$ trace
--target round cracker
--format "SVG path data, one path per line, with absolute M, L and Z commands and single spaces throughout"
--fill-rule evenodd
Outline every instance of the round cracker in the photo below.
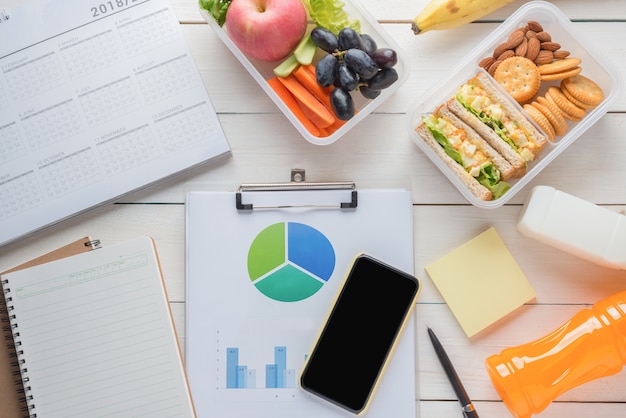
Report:
M 570 94 L 566 89 L 562 88 L 561 87 L 561 92 L 574 104 L 577 106 L 586 110 L 590 110 L 594 109 L 597 105 L 591 105 L 581 102 Z
M 554 99 L 550 94 L 548 90 L 545 94 L 545 98 L 558 110 L 565 119 L 576 122 L 582 120 L 582 117 L 576 117 L 572 115 L 567 114 L 559 107 Z
M 541 112 L 548 120 L 553 128 L 555 136 L 560 136 L 564 134 L 567 130 L 567 125 L 565 124 L 561 125 L 558 119 L 549 108 L 536 101 L 531 104 L 531 105 Z
M 515 56 L 504 59 L 496 69 L 494 75 L 494 79 L 519 103 L 526 103 L 531 100 L 537 93 L 540 87 L 541 81 L 540 75 L 535 64 L 530 60 L 524 57 L 519 56 Z
M 545 95 L 553 99 L 553 100 L 562 112 L 564 117 L 569 120 L 578 121 L 584 117 L 586 113 L 585 109 L 580 108 L 567 99 L 567 97 L 561 92 L 560 88 L 551 85 Z
M 553 141 L 555 137 L 555 132 L 549 120 L 536 108 L 530 104 L 525 104 L 523 107 L 526 111 L 537 124 L 546 134 L 551 141 Z
M 555 118 L 556 118 L 557 122 L 555 126 L 555 135 L 563 135 L 568 131 L 568 127 L 567 122 L 558 107 L 555 103 L 540 95 L 537 99 L 538 103 L 546 107 L 551 111 Z
M 599 85 L 589 78 L 580 74 L 566 79 L 561 82 L 561 88 L 568 91 L 573 97 L 580 101 L 589 105 L 596 106 L 604 99 L 604 94 Z
M 582 70 L 581 66 L 577 66 L 573 68 L 565 71 L 555 73 L 543 74 L 541 76 L 541 81 L 547 81 L 560 80 L 578 75 Z
M 581 59 L 576 57 L 566 58 L 558 60 L 545 64 L 537 66 L 538 70 L 541 75 L 557 73 L 569 70 L 579 65 L 582 61 Z

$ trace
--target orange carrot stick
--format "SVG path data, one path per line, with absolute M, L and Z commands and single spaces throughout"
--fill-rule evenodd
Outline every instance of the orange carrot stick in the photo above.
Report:
M 313 135 L 318 137 L 322 136 L 322 133 L 303 111 L 296 99 L 277 77 L 274 77 L 267 80 L 269 84 L 276 93 L 308 131 Z
M 311 65 L 302 65 L 292 72 L 292 73 L 296 78 L 330 110 L 333 110 L 330 101 L 330 94 L 333 88 L 331 87 L 322 87 L 317 81 L 315 74 L 315 68 Z
M 335 119 L 335 115 L 330 111 L 301 83 L 298 81 L 292 73 L 286 77 L 278 77 L 278 79 L 293 95 L 298 102 L 307 107 L 310 112 L 308 114 L 312 121 L 318 126 L 324 129 L 334 123 Z

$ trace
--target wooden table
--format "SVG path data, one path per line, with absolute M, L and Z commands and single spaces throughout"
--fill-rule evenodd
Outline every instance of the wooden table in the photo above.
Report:
M 158 247 L 181 343 L 185 342 L 185 192 L 192 190 L 234 190 L 241 182 L 268 181 L 288 181 L 291 168 L 304 168 L 309 181 L 354 180 L 358 187 L 406 187 L 414 193 L 415 273 L 421 278 L 424 287 L 417 304 L 417 415 L 428 418 L 461 416 L 457 401 L 426 336 L 426 325 L 434 327 L 454 362 L 482 418 L 502 418 L 510 415 L 493 388 L 483 365 L 485 358 L 509 346 L 529 342 L 555 329 L 578 311 L 611 294 L 626 289 L 626 272 L 598 266 L 519 234 L 516 224 L 523 202 L 534 185 L 548 185 L 621 213 L 626 207 L 626 96 L 622 91 L 612 109 L 501 208 L 488 210 L 471 206 L 410 139 L 405 120 L 407 109 L 502 21 L 525 2 L 517 0 L 482 20 L 453 30 L 425 33 L 415 37 L 409 23 L 426 4 L 427 0 L 361 0 L 363 4 L 408 53 L 412 72 L 406 83 L 389 100 L 332 146 L 319 147 L 306 142 L 201 18 L 194 0 L 173 0 L 175 10 L 231 146 L 233 156 L 72 219 L 0 249 L 0 271 L 87 234 L 102 240 L 105 245 L 143 234 L 153 236 Z M 466 338 L 423 267 L 491 226 L 495 227 L 537 292 L 537 298 L 473 338 Z M 572 20 L 582 36 L 617 65 L 626 80 L 626 6 L 622 0 L 594 2 L 583 0 L 554 0 L 555 4 Z M 577 418 L 598 417 L 622 417 L 626 415 L 626 372 L 576 387 L 551 404 L 540 416 Z

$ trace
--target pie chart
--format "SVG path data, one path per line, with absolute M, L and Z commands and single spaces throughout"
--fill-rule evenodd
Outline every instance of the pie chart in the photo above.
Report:
M 250 280 L 260 292 L 271 299 L 283 302 L 294 302 L 303 300 L 315 294 L 330 278 L 335 268 L 335 253 L 332 245 L 326 236 L 318 230 L 308 225 L 294 222 L 283 222 L 270 225 L 261 231 L 254 239 L 248 251 L 247 265 Z

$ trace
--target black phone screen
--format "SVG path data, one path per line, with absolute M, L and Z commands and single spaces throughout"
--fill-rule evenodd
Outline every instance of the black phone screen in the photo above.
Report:
M 318 339 L 306 363 L 300 378 L 301 387 L 306 390 L 355 413 L 359 413 L 365 409 L 373 390 L 407 318 L 412 309 L 419 291 L 419 281 L 413 276 L 385 264 L 367 255 L 361 255 L 356 258 Z

